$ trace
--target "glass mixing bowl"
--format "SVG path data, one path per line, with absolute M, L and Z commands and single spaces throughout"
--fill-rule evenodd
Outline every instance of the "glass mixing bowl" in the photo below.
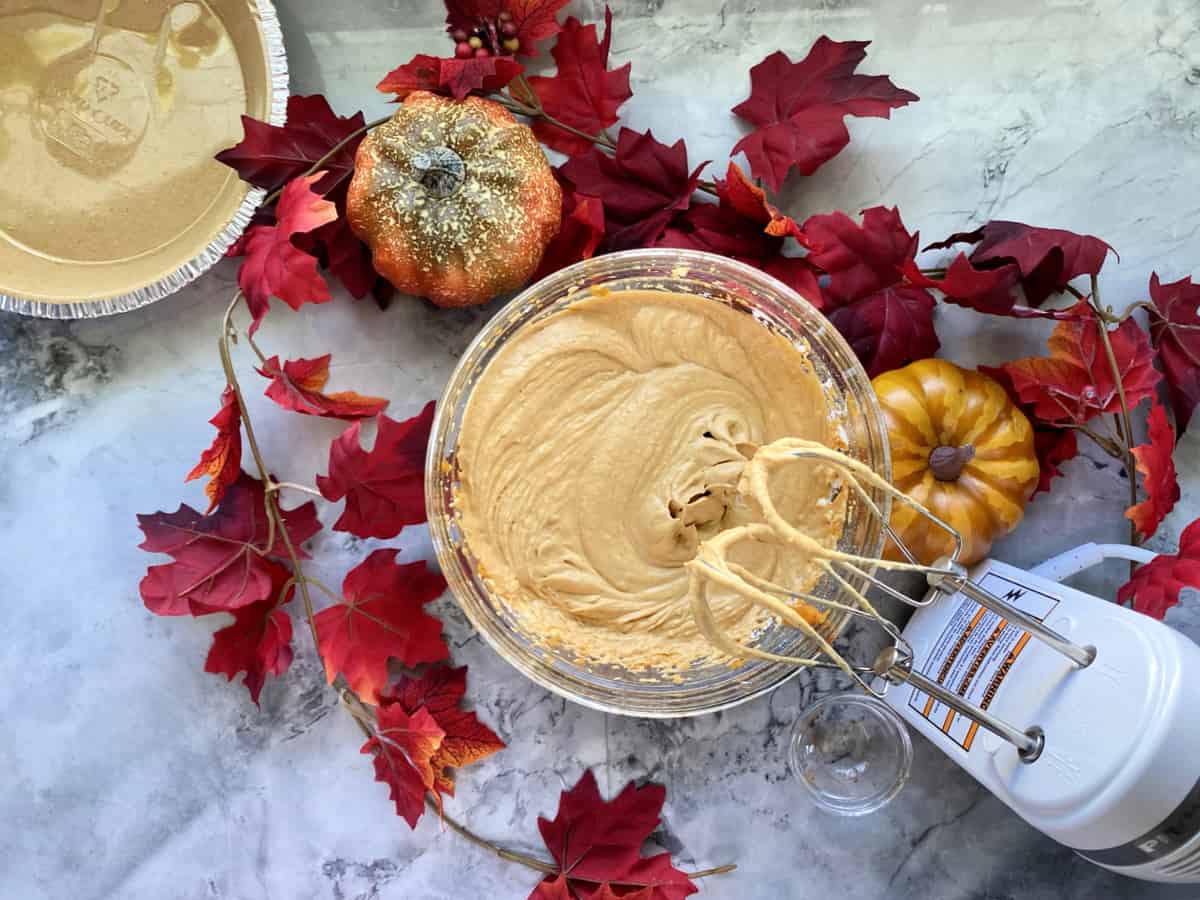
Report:
M 650 289 L 690 294 L 740 310 L 805 350 L 826 389 L 831 414 L 842 420 L 848 452 L 890 480 L 890 458 L 883 420 L 868 376 L 842 337 L 816 309 L 785 285 L 752 267 L 712 254 L 671 249 L 651 249 L 616 253 L 587 260 L 553 274 L 522 292 L 495 315 L 466 350 L 449 381 L 436 413 L 425 470 L 425 495 L 433 544 L 450 589 L 472 624 L 504 659 L 537 683 L 573 701 L 608 712 L 657 718 L 688 716 L 721 710 L 773 689 L 798 672 L 794 666 L 750 659 L 735 667 L 726 660 L 707 661 L 683 671 L 630 670 L 619 666 L 585 663 L 530 638 L 501 598 L 493 595 L 480 575 L 453 506 L 457 480 L 456 448 L 462 420 L 478 378 L 505 342 L 528 326 L 587 297 L 596 290 Z M 839 548 L 874 558 L 881 553 L 884 538 L 882 523 L 851 496 Z M 816 644 L 793 628 L 769 623 L 756 634 L 756 646 L 780 654 L 811 656 L 817 652 Z M 828 640 L 838 636 L 849 614 L 833 609 L 820 627 Z M 826 576 L 813 590 L 816 595 L 844 601 L 840 587 Z M 871 494 L 886 518 L 891 500 L 880 491 Z

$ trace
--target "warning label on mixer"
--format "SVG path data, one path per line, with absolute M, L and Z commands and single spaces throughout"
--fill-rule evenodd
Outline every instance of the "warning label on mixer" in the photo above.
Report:
M 1012 666 L 1029 641 L 1030 634 L 960 594 L 959 606 L 942 632 L 921 669 L 922 674 L 986 710 Z M 1042 622 L 1059 603 L 1056 598 L 1022 585 L 994 572 L 987 572 L 979 582 L 980 587 Z M 913 689 L 909 705 L 967 751 L 972 747 L 979 726 L 920 691 Z

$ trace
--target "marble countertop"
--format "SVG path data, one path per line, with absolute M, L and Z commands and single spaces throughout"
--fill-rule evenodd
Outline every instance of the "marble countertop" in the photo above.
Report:
M 454 900 L 526 897 L 536 877 L 470 846 L 427 816 L 413 832 L 398 820 L 302 636 L 291 674 L 266 688 L 258 711 L 240 688 L 203 673 L 209 623 L 151 617 L 138 602 L 137 583 L 146 565 L 133 513 L 198 502 L 200 488 L 180 481 L 212 434 L 207 424 L 223 382 L 213 344 L 236 269 L 224 264 L 175 296 L 121 317 L 68 324 L 0 317 L 0 540 L 9 574 L 0 614 L 0 810 L 0 897 L 145 900 Z M 685 135 L 691 158 L 724 161 L 739 129 L 727 110 L 747 92 L 747 68 L 778 47 L 798 58 L 818 35 L 873 41 L 865 72 L 888 73 L 923 99 L 888 120 L 851 120 L 852 145 L 813 178 L 790 180 L 780 204 L 794 215 L 888 203 L 931 240 L 997 216 L 1095 233 L 1121 251 L 1102 275 L 1106 300 L 1117 305 L 1143 298 L 1151 269 L 1170 281 L 1200 271 L 1200 5 L 1191 0 L 1124 3 L 1113 0 L 727 0 L 616 0 L 615 59 L 634 62 L 626 121 L 668 140 Z M 1196 898 L 1200 888 L 1157 886 L 1118 877 L 1081 860 L 1026 825 L 920 738 L 910 785 L 885 811 L 862 819 L 831 818 L 813 808 L 785 770 L 784 741 L 800 707 L 835 686 L 827 676 L 804 674 L 772 694 L 725 713 L 677 722 L 638 721 L 581 709 L 525 681 L 479 640 L 447 597 L 438 602 L 481 715 L 509 742 L 509 749 L 464 772 L 449 810 L 517 850 L 540 851 L 535 816 L 554 811 L 560 790 L 591 766 L 610 793 L 632 778 L 653 778 L 669 788 L 661 840 L 686 869 L 737 862 L 737 873 L 703 881 L 704 900 L 847 897 L 936 899 Z M 328 306 L 276 311 L 261 334 L 265 348 L 292 356 L 335 352 L 335 374 L 364 392 L 388 396 L 400 416 L 438 395 L 460 351 L 495 307 L 445 313 L 402 297 L 387 312 L 339 296 Z M 372 85 L 392 66 L 439 44 L 440 4 L 400 0 L 281 0 L 294 92 L 325 92 L 340 112 L 387 110 Z M 1022 566 L 1088 539 L 1122 539 L 1126 483 L 1111 459 L 1087 451 L 996 553 Z M 938 322 L 946 356 L 965 364 L 992 363 L 1038 349 L 1040 327 L 943 308 Z M 288 417 L 252 391 L 255 416 L 273 422 L 262 448 L 280 477 L 311 482 L 339 425 Z M 1200 430 L 1193 428 L 1178 453 L 1185 499 L 1155 540 L 1166 547 L 1200 510 Z M 326 530 L 314 543 L 318 572 L 335 581 L 373 545 Z M 1117 566 L 1089 575 L 1085 587 L 1110 597 L 1121 573 Z M 1200 638 L 1194 597 L 1167 621 Z M 408 556 L 429 555 L 428 538 L 417 528 L 401 540 Z M 604 7 L 592 0 L 571 8 L 594 21 Z

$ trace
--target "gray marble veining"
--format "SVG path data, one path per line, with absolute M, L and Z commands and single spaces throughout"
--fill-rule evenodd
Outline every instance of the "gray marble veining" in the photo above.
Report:
M 212 345 L 235 270 L 225 264 L 174 297 L 120 318 L 67 324 L 0 318 L 0 533 L 9 584 L 0 611 L 0 771 L 0 896 L 8 900 L 269 900 L 453 900 L 526 897 L 537 876 L 469 846 L 428 816 L 412 833 L 397 819 L 304 640 L 287 679 L 267 684 L 260 712 L 240 689 L 202 672 L 210 625 L 148 616 L 136 594 L 146 564 L 132 515 L 200 497 L 180 480 L 207 441 L 222 378 Z M 795 214 L 893 203 L 930 240 L 996 216 L 1098 233 L 1122 252 L 1102 276 L 1106 301 L 1120 306 L 1143 297 L 1152 268 L 1171 281 L 1200 268 L 1200 5 L 1192 0 L 983 0 L 976 2 L 617 0 L 614 58 L 633 61 L 633 96 L 624 120 L 668 140 L 686 136 L 691 159 L 724 161 L 740 130 L 727 109 L 746 95 L 748 67 L 778 47 L 800 56 L 817 35 L 873 40 L 865 72 L 886 72 L 923 99 L 887 120 L 852 120 L 850 147 L 812 178 L 790 180 L 780 202 Z M 446 596 L 437 604 L 481 715 L 510 743 L 506 751 L 464 772 L 449 810 L 515 849 L 539 852 L 536 814 L 553 812 L 560 790 L 593 766 L 606 792 L 633 778 L 654 778 L 669 787 L 661 843 L 688 869 L 738 862 L 738 873 L 704 881 L 702 898 L 799 900 L 832 896 L 934 900 L 1197 898 L 1200 888 L 1155 886 L 1109 875 L 1036 833 L 919 738 L 911 784 L 883 813 L 842 820 L 816 812 L 786 773 L 783 744 L 799 707 L 838 685 L 826 674 L 804 674 L 771 695 L 722 714 L 667 724 L 611 717 L 576 707 L 526 682 L 484 645 Z M 332 351 L 339 383 L 392 398 L 394 413 L 408 415 L 439 392 L 462 348 L 493 309 L 441 312 L 402 298 L 387 312 L 340 296 L 326 307 L 274 311 L 261 335 L 266 350 L 296 356 Z M 372 87 L 384 72 L 419 51 L 441 52 L 441 4 L 386 0 L 347 4 L 282 0 L 296 92 L 324 91 L 339 110 L 382 114 L 388 103 Z M 1000 558 L 1026 565 L 1087 539 L 1121 539 L 1126 483 L 1109 458 L 1090 451 L 1066 466 L 1066 479 L 1034 503 L 1020 532 L 996 548 Z M 280 477 L 311 482 L 338 424 L 290 418 L 250 391 L 268 459 Z M 1040 328 L 944 308 L 938 321 L 946 356 L 968 365 L 1037 350 Z M 1167 547 L 1200 511 L 1200 437 L 1194 428 L 1177 453 L 1185 498 L 1154 542 Z M 326 531 L 313 542 L 317 573 L 332 582 L 376 543 Z M 1167 621 L 1200 637 L 1200 607 L 1192 596 Z M 1121 574 L 1116 566 L 1087 576 L 1085 588 L 1110 596 Z M 429 555 L 428 538 L 417 528 L 399 542 L 410 557 Z M 584 19 L 599 19 L 603 4 L 590 0 L 571 6 Z

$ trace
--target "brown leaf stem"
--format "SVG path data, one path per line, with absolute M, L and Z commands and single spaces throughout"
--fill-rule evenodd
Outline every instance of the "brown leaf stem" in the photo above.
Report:
M 304 577 L 307 582 L 320 590 L 324 593 L 332 600 L 336 602 L 342 602 L 343 598 L 341 594 L 335 591 L 318 579 L 305 575 Z M 357 695 L 353 695 L 355 696 L 357 700 Z
M 1132 450 L 1133 432 L 1128 405 L 1120 369 L 1105 322 L 1101 319 L 1098 323 L 1098 328 L 1117 390 L 1121 406 L 1120 419 L 1117 423 L 1118 431 L 1122 441 L 1122 451 L 1129 484 L 1130 506 L 1137 505 L 1137 474 Z M 1101 309 L 1097 275 L 1090 276 L 1091 294 L 1089 301 L 1092 308 L 1100 315 Z M 1138 542 L 1138 535 L 1135 523 L 1130 520 L 1130 543 L 1136 546 Z M 1135 564 L 1131 563 L 1131 573 Z
M 272 485 L 273 481 L 263 459 L 244 397 L 232 361 L 230 346 L 233 312 L 243 296 L 239 289 L 227 308 L 223 317 L 219 347 L 220 356 L 227 383 L 233 390 L 238 403 L 239 414 L 261 482 L 266 486 Z M 264 502 L 268 523 L 268 538 L 264 548 L 267 553 L 273 547 L 276 533 L 281 538 L 296 576 L 314 646 L 318 646 L 313 604 L 299 555 L 295 548 L 279 508 L 276 491 L 264 490 Z
M 231 338 L 236 339 L 232 324 L 232 314 L 243 295 L 239 289 L 234 295 L 223 316 L 220 336 L 218 342 L 219 355 L 228 386 L 233 390 L 238 404 L 239 416 L 246 431 L 247 440 L 260 475 L 260 480 L 265 484 L 269 483 L 269 477 L 251 424 L 247 406 L 233 366 L 230 348 Z M 254 548 L 263 556 L 274 546 L 277 521 L 271 510 L 277 507 L 267 499 L 270 495 L 264 494 L 264 504 L 267 510 L 268 533 L 264 548 Z
M 1124 451 L 1120 443 L 1112 438 L 1098 433 L 1087 425 L 1068 423 L 1062 426 L 1084 434 L 1099 446 L 1109 455 L 1124 462 Z
M 568 124 L 547 113 L 539 104 L 536 106 L 525 103 L 510 94 L 493 94 L 490 98 L 512 112 L 530 119 L 540 119 L 553 126 L 611 151 L 615 150 L 616 146 L 607 135 L 589 133 Z
M 527 867 L 545 874 L 556 874 L 559 870 L 558 866 L 525 854 L 514 852 L 499 847 L 487 839 L 480 836 L 445 813 L 432 795 L 427 795 L 426 803 L 429 808 L 439 813 L 443 822 L 452 830 L 470 842 L 493 853 L 503 859 L 521 864 Z M 689 878 L 701 878 L 728 873 L 737 869 L 736 864 L 728 864 L 692 873 L 683 873 Z
M 267 361 L 267 357 L 259 347 L 254 338 L 247 331 L 246 338 L 249 345 L 261 363 L 265 365 Z
M 532 101 L 528 103 L 511 94 L 491 94 L 490 98 L 512 112 L 530 119 L 538 119 L 611 152 L 616 150 L 616 142 L 606 130 L 593 134 L 574 127 L 547 113 L 523 75 L 516 79 L 521 86 L 521 90 L 526 92 Z M 717 197 L 714 182 L 702 180 L 697 183 L 697 190 Z
M 544 874 L 552 874 L 557 872 L 558 868 L 551 864 L 527 855 L 503 849 L 485 838 L 478 835 L 439 809 L 437 802 L 431 795 L 426 795 L 426 803 L 429 808 L 439 813 L 443 822 L 453 831 L 471 843 L 494 854 L 503 859 L 520 864 Z
M 725 865 L 690 873 L 684 873 L 688 878 L 694 879 L 729 873 L 734 871 L 738 868 L 736 864 L 725 864 Z
M 324 499 L 323 495 L 316 489 L 311 487 L 291 482 L 286 482 L 272 481 L 264 488 L 268 492 L 277 492 L 283 489 L 293 490 L 305 493 L 318 498 Z
M 367 123 L 347 135 L 341 140 L 334 144 L 332 148 L 319 158 L 304 172 L 298 177 L 305 177 L 315 173 L 349 143 L 361 135 L 388 121 L 392 117 L 386 116 Z M 261 205 L 266 206 L 277 200 L 283 189 L 283 185 L 266 196 Z

